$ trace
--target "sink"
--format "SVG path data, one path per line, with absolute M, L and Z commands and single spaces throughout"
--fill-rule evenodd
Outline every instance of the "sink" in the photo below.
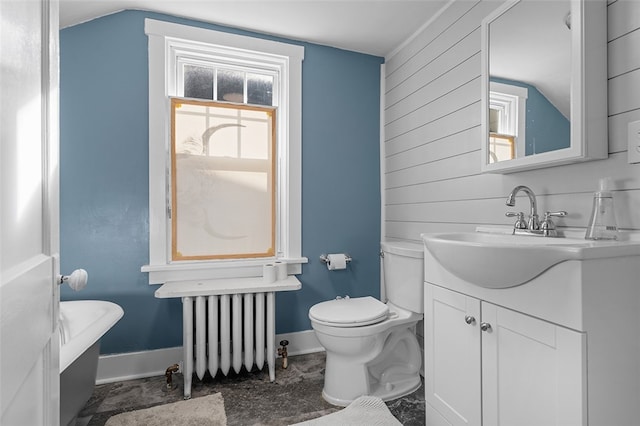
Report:
M 496 289 L 514 287 L 526 283 L 558 263 L 570 260 L 582 260 L 640 254 L 640 241 L 594 241 L 568 237 L 558 238 L 515 235 L 500 233 L 478 232 L 451 233 L 421 234 L 427 251 L 450 273 L 470 283 L 483 287 Z

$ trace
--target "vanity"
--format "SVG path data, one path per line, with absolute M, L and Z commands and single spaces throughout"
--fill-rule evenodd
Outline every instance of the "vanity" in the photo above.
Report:
M 530 198 L 531 211 L 527 222 L 522 212 L 507 212 L 517 223 L 506 233 L 465 232 L 421 235 L 425 246 L 424 355 L 426 422 L 428 426 L 455 425 L 482 426 L 627 426 L 640 425 L 640 241 L 585 241 L 585 229 L 556 231 L 549 218 L 566 216 L 566 212 L 547 212 L 542 223 L 538 223 L 534 193 L 525 186 L 517 186 L 507 200 L 507 206 L 515 205 L 515 195 L 522 189 Z M 481 22 L 481 172 L 507 174 L 607 158 L 607 34 L 606 0 L 560 0 L 546 3 L 532 0 L 506 0 Z
M 640 241 L 612 242 L 585 241 L 581 236 L 557 238 L 477 233 L 422 234 L 425 247 L 425 358 L 426 425 L 509 425 L 610 426 L 639 424 L 640 414 Z

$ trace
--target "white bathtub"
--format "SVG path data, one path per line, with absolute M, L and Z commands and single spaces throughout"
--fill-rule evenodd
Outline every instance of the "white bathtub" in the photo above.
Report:
M 111 302 L 88 300 L 68 301 L 60 303 L 60 337 L 61 341 L 60 356 L 60 425 L 65 426 L 73 423 L 77 415 L 91 397 L 95 383 L 99 353 L 100 339 L 123 315 L 123 311 L 121 307 Z

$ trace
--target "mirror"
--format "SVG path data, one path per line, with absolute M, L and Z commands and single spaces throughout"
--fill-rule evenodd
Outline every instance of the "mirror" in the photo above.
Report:
M 606 0 L 559 0 L 551 2 L 542 2 L 535 0 L 508 0 L 482 22 L 482 171 L 505 173 L 596 159 L 606 158 L 608 154 L 607 123 Z

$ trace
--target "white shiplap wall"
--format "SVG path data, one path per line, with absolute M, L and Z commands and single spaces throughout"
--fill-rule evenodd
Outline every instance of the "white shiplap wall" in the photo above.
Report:
M 640 119 L 640 0 L 611 0 L 608 5 L 609 159 L 503 175 L 480 173 L 480 22 L 501 2 L 456 0 L 420 33 L 386 60 L 385 70 L 383 167 L 384 177 L 384 236 L 388 239 L 420 240 L 419 233 L 458 230 L 471 230 L 480 225 L 510 225 L 513 221 L 503 215 L 508 210 L 528 211 L 528 200 L 519 197 L 515 209 L 504 206 L 507 195 L 514 186 L 521 184 L 529 186 L 537 194 L 539 215 L 548 210 L 567 210 L 570 216 L 556 220 L 557 226 L 586 227 L 591 208 L 592 196 L 600 177 L 611 176 L 615 183 L 615 200 L 618 224 L 621 229 L 640 230 L 640 164 L 627 164 L 627 123 Z

